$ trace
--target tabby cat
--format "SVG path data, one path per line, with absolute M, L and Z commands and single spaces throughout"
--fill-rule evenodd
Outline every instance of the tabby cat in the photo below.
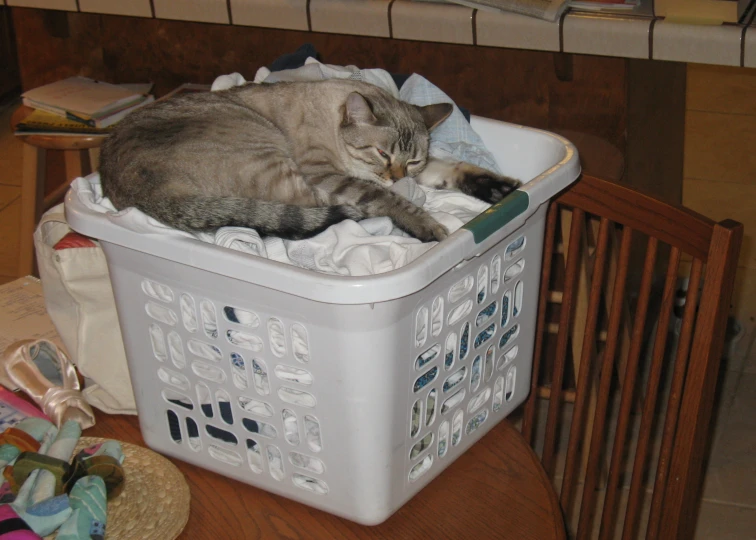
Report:
M 117 208 L 136 207 L 165 224 L 188 232 L 211 231 L 227 225 L 254 228 L 261 234 L 293 239 L 311 236 L 342 220 L 388 215 L 396 225 L 422 241 L 443 240 L 449 232 L 424 210 L 389 189 L 395 181 L 409 175 L 429 187 L 452 188 L 493 203 L 517 187 L 518 182 L 470 165 L 436 160 L 428 156 L 429 132 L 452 113 L 452 105 L 444 103 L 420 107 L 399 101 L 378 87 L 357 81 L 332 80 L 313 82 L 282 82 L 274 84 L 252 84 L 223 91 L 182 95 L 141 108 L 122 120 L 102 145 L 100 170 L 103 192 Z

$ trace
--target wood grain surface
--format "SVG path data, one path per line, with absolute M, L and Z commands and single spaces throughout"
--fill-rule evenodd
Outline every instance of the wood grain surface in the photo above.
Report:
M 384 538 L 393 540 L 423 538 L 472 538 L 532 540 L 565 539 L 565 532 L 558 499 L 536 455 L 508 420 L 504 420 L 463 455 L 437 478 L 381 525 L 366 527 L 177 460 L 172 460 L 185 475 L 191 491 L 191 512 L 187 527 L 179 538 L 183 540 L 203 540 L 275 538 L 339 538 Z M 83 435 L 109 438 L 144 445 L 136 417 L 108 415 L 97 411 L 97 424 Z

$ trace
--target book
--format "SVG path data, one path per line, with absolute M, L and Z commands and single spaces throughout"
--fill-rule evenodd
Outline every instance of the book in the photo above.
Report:
M 16 126 L 16 134 L 23 135 L 37 134 L 42 133 L 107 135 L 115 124 L 132 111 L 154 101 L 154 96 L 149 95 L 145 100 L 133 106 L 116 112 L 106 118 L 84 122 L 61 116 L 43 109 L 36 109 Z
M 606 12 L 632 10 L 640 5 L 640 0 L 570 0 L 569 5 L 573 9 L 585 11 L 595 11 Z
M 59 110 L 45 106 L 36 106 L 32 104 L 24 102 L 24 105 L 40 110 L 49 112 L 63 118 L 83 124 L 83 125 L 95 128 L 106 128 L 118 122 L 131 112 L 136 109 L 154 101 L 154 96 L 150 95 L 144 97 L 138 102 L 116 110 L 110 110 L 101 116 L 93 117 L 89 117 L 67 111 L 63 113 Z
M 568 0 L 412 0 L 418 2 L 448 3 L 461 5 L 482 10 L 494 12 L 509 12 L 541 19 L 553 22 L 557 21 L 568 6 Z
M 729 0 L 654 0 L 654 14 L 658 17 L 663 17 L 670 22 L 716 25 L 724 23 L 736 23 L 738 19 L 738 2 Z
M 137 109 L 149 104 L 155 101 L 154 96 L 150 95 L 147 95 L 139 102 L 130 106 L 112 112 L 107 116 L 100 118 L 95 118 L 82 122 L 90 127 L 99 128 L 101 129 L 109 127 L 117 123 L 130 113 Z
M 105 127 L 97 123 L 112 115 L 135 106 L 148 99 L 146 95 L 120 86 L 98 81 L 84 77 L 73 77 L 30 90 L 22 94 L 23 104 L 32 108 L 45 110 L 73 120 L 78 120 L 95 127 Z
M 92 127 L 81 122 L 68 119 L 41 109 L 36 109 L 24 119 L 24 120 L 16 125 L 16 135 L 47 134 L 53 133 L 58 134 L 85 135 L 100 135 L 104 136 L 108 134 L 112 131 L 112 126 L 104 128 L 100 128 Z

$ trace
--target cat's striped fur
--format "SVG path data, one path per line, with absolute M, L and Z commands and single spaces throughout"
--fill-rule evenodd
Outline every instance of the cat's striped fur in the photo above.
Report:
M 451 104 L 418 107 L 399 101 L 375 86 L 355 81 L 334 80 L 243 86 L 225 91 L 179 96 L 141 108 L 124 119 L 102 145 L 100 167 L 103 190 L 117 208 L 136 207 L 164 223 L 185 231 L 209 231 L 231 225 L 255 228 L 260 234 L 292 238 L 309 237 L 344 219 L 388 216 L 400 227 L 423 241 L 444 239 L 448 232 L 426 212 L 388 189 L 398 179 L 409 175 L 430 186 L 456 188 L 494 203 L 518 184 L 472 166 L 428 161 L 429 131 L 449 116 Z

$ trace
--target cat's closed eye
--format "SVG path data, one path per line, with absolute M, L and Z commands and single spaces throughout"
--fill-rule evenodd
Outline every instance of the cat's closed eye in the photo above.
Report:
M 389 158 L 388 154 L 379 148 L 375 147 L 377 148 L 375 148 L 379 155 L 384 159 L 389 160 Z

